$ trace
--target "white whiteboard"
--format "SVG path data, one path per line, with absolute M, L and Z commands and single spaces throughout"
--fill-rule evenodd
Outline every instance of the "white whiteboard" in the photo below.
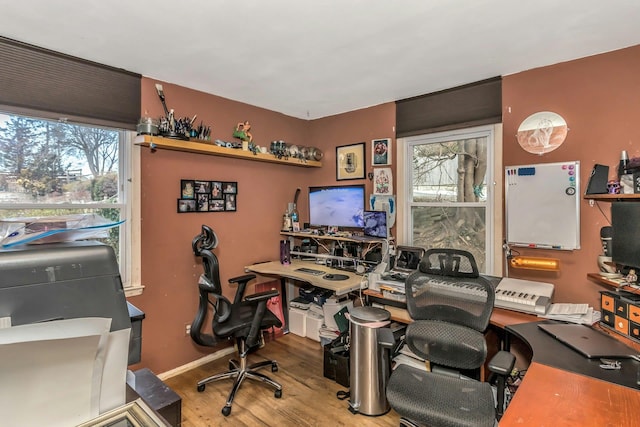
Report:
M 505 207 L 507 243 L 511 245 L 550 249 L 571 250 L 580 248 L 580 207 L 579 161 L 513 166 L 505 166 Z

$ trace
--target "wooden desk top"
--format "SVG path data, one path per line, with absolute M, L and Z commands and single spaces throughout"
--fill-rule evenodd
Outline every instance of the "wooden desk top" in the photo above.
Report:
M 523 380 L 506 411 L 499 423 L 499 427 L 522 426 L 577 426 L 581 427 L 592 426 L 605 426 L 628 427 L 637 426 L 640 415 L 640 394 L 637 390 L 558 369 L 534 362 L 530 366 Z
M 324 265 L 317 264 L 312 261 L 306 261 L 294 259 L 289 265 L 284 265 L 277 261 L 255 264 L 245 267 L 249 271 L 259 274 L 264 275 L 284 277 L 308 283 L 314 286 L 333 291 L 338 295 L 342 295 L 361 288 L 363 277 L 351 272 L 334 269 Z M 303 267 L 321 271 L 332 274 L 345 274 L 349 279 L 336 281 L 324 279 L 322 275 L 315 275 L 297 271 L 295 270 Z
M 508 325 L 514 325 L 524 323 L 534 322 L 541 319 L 534 315 L 498 308 L 494 308 L 490 321 L 491 324 L 500 328 L 503 328 Z M 396 307 L 388 305 L 385 305 L 385 309 L 391 313 L 391 319 L 403 323 L 410 323 L 412 320 L 405 308 Z M 384 299 L 383 293 L 368 289 L 363 292 L 366 295 L 382 299 Z

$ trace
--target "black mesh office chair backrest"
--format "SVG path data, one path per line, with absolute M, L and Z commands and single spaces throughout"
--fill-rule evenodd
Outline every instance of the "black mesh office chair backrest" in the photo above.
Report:
M 419 264 L 419 269 L 407 278 L 406 283 L 407 308 L 410 315 L 416 322 L 409 325 L 407 333 L 407 344 L 418 355 L 436 364 L 458 369 L 475 369 L 481 366 L 486 357 L 486 342 L 483 333 L 488 326 L 494 303 L 494 291 L 490 282 L 479 275 L 475 260 L 469 252 L 455 249 L 429 249 Z
M 386 392 L 387 398 L 392 407 L 401 417 L 401 426 L 427 425 L 434 427 L 447 427 L 494 426 L 501 412 L 502 401 L 500 397 L 504 392 L 504 379 L 498 380 L 498 403 L 494 401 L 492 386 L 487 382 L 479 381 L 482 373 L 480 369 L 487 357 L 487 346 L 484 334 L 489 322 L 494 303 L 494 289 L 490 282 L 479 275 L 473 256 L 467 251 L 452 249 L 429 249 L 419 264 L 419 269 L 406 279 L 406 294 L 408 310 L 414 321 L 406 327 L 405 342 L 415 354 L 429 362 L 430 371 L 405 364 L 398 364 L 390 377 Z M 488 366 L 490 372 L 504 376 L 511 372 L 515 358 L 506 352 L 498 352 L 499 357 L 494 357 Z

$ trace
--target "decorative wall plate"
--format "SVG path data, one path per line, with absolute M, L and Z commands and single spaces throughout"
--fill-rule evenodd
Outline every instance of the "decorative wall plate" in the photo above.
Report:
M 541 155 L 552 151 L 559 147 L 564 141 L 568 132 L 568 128 L 566 122 L 563 117 L 553 112 L 538 112 L 526 118 L 519 127 L 517 133 L 517 138 L 518 142 L 523 149 L 528 152 Z

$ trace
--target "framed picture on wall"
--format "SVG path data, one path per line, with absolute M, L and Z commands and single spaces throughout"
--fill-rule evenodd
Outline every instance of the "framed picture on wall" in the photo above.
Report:
M 372 165 L 375 166 L 391 165 L 391 141 L 390 137 L 385 139 L 376 139 L 372 140 Z
M 224 197 L 225 202 L 224 209 L 226 211 L 236 211 L 236 203 L 237 199 L 236 198 L 236 194 L 225 194 Z
M 365 142 L 361 143 L 336 147 L 336 179 L 340 180 L 361 179 L 365 178 Z
M 211 184 L 211 199 L 223 199 L 222 182 L 218 181 L 212 181 Z
M 179 213 L 196 212 L 196 200 L 194 199 L 178 199 L 177 202 L 177 212 Z
M 373 190 L 373 194 L 378 195 L 390 195 L 393 191 L 392 172 L 391 168 L 374 168 Z
M 195 197 L 195 184 L 194 180 L 181 180 L 181 198 L 184 199 L 194 199 Z
M 224 182 L 223 185 L 223 193 L 226 194 L 237 194 L 237 182 Z

